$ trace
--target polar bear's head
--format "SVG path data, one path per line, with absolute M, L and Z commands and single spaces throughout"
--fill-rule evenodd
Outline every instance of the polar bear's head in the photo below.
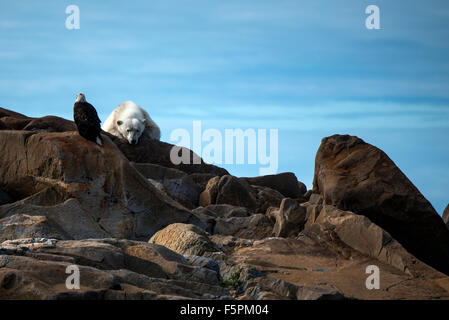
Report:
M 129 144 L 137 144 L 139 139 L 143 132 L 145 128 L 145 119 L 141 119 L 133 118 L 132 119 L 120 120 L 117 121 L 117 124 L 118 130 L 123 137 L 128 140 Z

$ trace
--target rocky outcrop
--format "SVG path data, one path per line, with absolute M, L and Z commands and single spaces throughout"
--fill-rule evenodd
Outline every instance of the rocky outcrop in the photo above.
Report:
M 321 194 L 325 204 L 334 206 L 342 210 L 346 210 L 363 215 L 388 232 L 411 253 L 423 261 L 449 275 L 449 231 L 431 205 L 385 153 L 379 149 L 354 136 L 346 136 L 336 135 L 323 139 L 316 156 L 313 192 Z
M 74 130 L 73 122 L 55 117 L 32 118 L 0 108 L 0 230 L 0 299 L 296 299 L 449 299 L 449 277 L 434 269 L 445 244 L 441 218 L 436 222 L 431 206 L 382 152 L 357 138 L 337 136 L 325 139 L 318 153 L 314 189 L 310 190 L 291 173 L 251 178 L 236 178 L 223 169 L 201 162 L 194 165 L 171 163 L 172 145 L 144 138 L 136 146 L 102 132 L 104 145 L 100 147 L 80 137 Z M 381 271 L 381 289 L 366 290 L 367 266 L 377 265 Z M 70 290 L 65 285 L 67 267 L 74 265 L 80 269 L 81 289 Z M 437 244 L 426 256 L 421 253 L 433 243 Z M 192 159 L 200 160 L 192 151 L 186 150 Z M 436 228 L 433 238 L 428 236 L 431 228 Z
M 263 187 L 267 187 L 275 190 L 282 194 L 285 197 L 296 198 L 304 194 L 308 190 L 304 190 L 305 184 L 299 183 L 294 173 L 290 172 L 285 172 L 280 174 L 272 175 L 268 175 L 256 177 L 246 178 L 240 178 L 240 180 L 244 180 L 249 184 Z
M 1 188 L 17 201 L 0 207 L 0 219 L 19 214 L 45 217 L 49 224 L 55 225 L 70 239 L 109 237 L 133 239 L 147 239 L 158 230 L 174 222 L 184 222 L 202 225 L 203 223 L 184 207 L 157 189 L 136 170 L 108 137 L 104 135 L 104 144 L 101 148 L 87 141 L 74 132 L 50 133 L 40 133 L 29 131 L 0 131 L 0 146 L 4 151 L 0 159 Z M 53 234 L 39 234 L 49 237 Z
M 345 246 L 390 265 L 409 275 L 416 277 L 421 277 L 425 276 L 435 278 L 444 276 L 412 255 L 387 232 L 372 222 L 365 216 L 356 214 L 349 211 L 343 211 L 328 205 L 307 205 L 307 219 L 305 225 L 305 229 L 297 236 L 301 240 L 305 236 L 336 250 L 341 250 L 346 251 Z
M 218 286 L 217 273 L 209 269 L 191 265 L 180 255 L 162 246 L 137 241 L 110 239 L 99 239 L 59 241 L 55 239 L 23 239 L 3 242 L 0 248 L 0 299 L 163 299 L 213 299 L 230 297 L 228 289 Z M 79 268 L 80 290 L 71 290 L 66 287 L 66 279 L 72 272 L 65 272 L 70 265 L 75 265 Z

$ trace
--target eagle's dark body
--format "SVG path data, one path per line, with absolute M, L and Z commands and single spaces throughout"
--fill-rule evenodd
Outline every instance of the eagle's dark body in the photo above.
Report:
M 79 134 L 86 139 L 94 142 L 102 146 L 102 140 L 100 135 L 101 129 L 100 124 L 101 122 L 95 109 L 91 104 L 85 101 L 84 95 L 81 94 L 79 94 L 75 102 L 74 107 L 74 120 L 78 130 Z M 82 96 L 79 98 L 80 95 Z

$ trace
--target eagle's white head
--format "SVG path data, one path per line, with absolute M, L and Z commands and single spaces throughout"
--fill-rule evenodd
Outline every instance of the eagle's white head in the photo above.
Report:
M 86 102 L 86 99 L 84 94 L 82 93 L 78 93 L 76 97 L 75 103 L 76 102 Z

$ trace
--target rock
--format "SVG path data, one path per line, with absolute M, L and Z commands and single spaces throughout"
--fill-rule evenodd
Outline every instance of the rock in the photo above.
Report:
M 302 189 L 302 185 L 299 184 L 297 179 L 294 173 L 288 172 L 272 175 L 268 175 L 256 177 L 246 178 L 240 178 L 240 180 L 246 181 L 248 184 L 271 188 L 279 192 L 285 197 L 295 198 L 301 195 L 307 191 Z
M 217 287 L 218 282 L 217 273 L 209 269 L 191 265 L 180 255 L 162 246 L 135 241 L 111 239 L 99 239 L 58 241 L 54 239 L 49 246 L 49 240 L 21 239 L 2 243 L 0 247 L 0 299 L 110 299 L 114 298 L 129 299 L 128 292 L 136 299 L 163 299 L 168 295 L 195 299 L 229 296 L 228 289 Z M 68 266 L 76 264 L 80 271 L 80 290 L 71 291 L 64 286 L 68 275 L 65 271 Z
M 15 112 L 11 110 L 5 109 L 0 107 L 0 119 L 4 118 L 5 117 L 9 117 L 21 119 L 28 119 L 28 117 L 22 114 Z
M 168 226 L 154 234 L 148 242 L 162 245 L 170 249 L 183 255 L 194 255 L 201 256 L 207 252 L 214 252 L 219 250 L 209 239 L 207 233 L 193 225 L 179 223 L 175 223 Z
M 256 185 L 252 186 L 247 183 L 245 179 L 236 178 L 235 176 L 225 175 L 221 177 L 215 177 L 210 180 L 206 186 L 204 191 L 200 194 L 200 205 L 204 207 L 213 204 L 225 204 L 247 208 L 251 212 L 265 212 L 269 206 L 279 206 L 283 198 L 282 194 L 275 190 L 270 188 Z
M 267 187 L 256 186 L 252 186 L 253 191 L 255 195 L 257 206 L 254 211 L 262 213 L 266 212 L 269 207 L 279 207 L 284 197 L 282 194 L 275 190 Z
M 26 126 L 20 129 L 21 130 L 44 132 L 57 132 L 76 131 L 76 126 L 73 122 L 59 117 L 51 116 L 44 116 L 46 117 L 32 119 Z
M 6 193 L 4 192 L 0 189 L 0 205 L 6 204 L 11 202 L 13 201 L 11 197 Z
M 233 176 L 227 175 L 220 177 L 215 177 L 210 180 L 206 186 L 205 190 L 200 194 L 200 205 L 204 207 L 208 206 L 210 204 L 227 204 L 245 207 L 251 210 L 255 210 L 257 206 L 256 198 L 251 187 L 248 183 Z
M 445 209 L 442 216 L 444 222 L 445 222 L 449 229 L 449 204 L 448 204 Z
M 151 181 L 156 181 L 162 184 L 164 192 L 178 202 L 190 209 L 197 208 L 199 200 L 200 188 L 193 180 L 191 177 L 182 171 L 176 169 L 163 167 L 159 165 L 146 163 L 142 164 L 136 163 L 131 164 L 143 175 Z
M 38 133 L 27 131 L 0 131 L 0 147 L 5 151 L 0 159 L 0 174 L 3 178 L 0 187 L 15 199 L 23 199 L 17 202 L 0 206 L 0 219 L 17 214 L 25 214 L 29 216 L 44 216 L 50 224 L 57 225 L 64 234 L 73 239 L 112 237 L 147 240 L 157 231 L 171 223 L 180 222 L 191 223 L 206 227 L 204 223 L 185 208 L 158 190 L 141 175 L 129 162 L 107 136 L 104 136 L 104 144 L 101 148 L 87 141 L 74 132 L 52 133 Z
M 192 179 L 194 182 L 194 183 L 198 185 L 202 193 L 203 190 L 204 191 L 206 186 L 210 179 L 211 179 L 215 176 L 213 174 L 209 173 L 194 173 L 189 175 Z
M 299 287 L 320 288 L 331 290 L 338 288 L 339 292 L 347 298 L 352 297 L 359 299 L 377 300 L 382 299 L 394 300 L 409 299 L 421 300 L 426 299 L 449 299 L 449 290 L 443 288 L 444 283 L 449 278 L 438 272 L 425 273 L 418 277 L 412 277 L 408 274 L 400 271 L 395 267 L 369 256 L 362 254 L 341 242 L 337 236 L 328 242 L 317 240 L 305 236 L 297 239 L 289 238 L 267 238 L 249 242 L 244 245 L 227 250 L 227 261 L 231 261 L 235 266 L 244 265 L 249 268 L 255 268 L 265 275 L 266 279 L 279 279 Z M 366 268 L 371 265 L 377 265 L 381 271 L 381 286 L 379 290 L 366 290 L 365 283 L 367 277 Z M 294 296 L 263 288 L 260 298 L 285 299 L 295 299 Z M 257 294 L 250 294 L 246 291 L 236 298 L 240 299 L 255 298 Z M 324 228 L 324 223 L 317 223 L 310 227 Z M 245 288 L 254 286 L 244 282 L 240 285 Z M 327 236 L 324 232 L 321 236 Z
M 200 206 L 205 207 L 206 207 L 211 204 L 215 203 L 218 192 L 218 183 L 220 179 L 221 178 L 217 176 L 212 178 L 211 178 L 206 185 L 205 189 L 204 190 L 200 195 L 199 202 Z
M 0 220 L 0 242 L 7 240 L 21 238 L 47 238 L 66 239 L 71 238 L 55 224 L 50 221 L 44 216 L 31 216 L 24 214 L 15 214 Z
M 336 290 L 332 289 L 316 287 L 300 286 L 278 279 L 264 278 L 258 278 L 247 283 L 245 287 L 245 295 L 242 300 L 270 300 L 274 299 L 287 300 L 343 300 L 344 296 Z
M 367 217 L 378 226 L 384 229 L 403 246 L 409 252 L 424 262 L 449 275 L 449 231 L 431 205 L 385 153 L 379 149 L 354 136 L 347 136 L 336 135 L 323 139 L 315 159 L 315 172 L 312 192 L 321 194 L 324 204 L 335 206 L 342 210 L 347 210 Z
M 276 237 L 292 237 L 296 236 L 299 232 L 303 230 L 306 219 L 306 208 L 299 205 L 298 201 L 290 198 L 284 198 L 278 210 L 271 210 L 269 214 L 276 220 L 274 227 L 273 232 Z
M 298 180 L 299 192 L 299 196 L 305 196 L 306 192 L 308 191 L 306 185 L 303 183 L 299 181 Z
M 443 275 L 417 259 L 404 249 L 390 234 L 373 223 L 366 217 L 362 215 L 358 215 L 348 211 L 343 211 L 331 206 L 326 205 L 322 206 L 311 205 L 307 207 L 307 217 L 306 228 L 302 233 L 319 242 L 327 242 L 327 246 L 338 248 L 339 241 L 359 252 L 384 262 L 414 277 L 443 277 Z
M 104 135 L 108 135 L 111 139 L 130 161 L 138 163 L 151 163 L 160 165 L 164 167 L 177 169 L 189 174 L 198 173 L 207 173 L 216 176 L 220 176 L 228 174 L 227 170 L 206 163 L 201 159 L 192 151 L 186 148 L 181 148 L 189 154 L 190 163 L 184 164 L 186 163 L 175 164 L 171 161 L 170 156 L 171 151 L 174 145 L 153 139 L 146 136 L 140 137 L 138 145 L 131 145 L 125 140 L 119 138 L 107 133 Z M 198 159 L 202 163 L 194 164 L 194 158 Z
M 265 215 L 261 214 L 255 214 L 248 217 L 242 217 L 220 218 L 217 219 L 214 229 L 214 234 L 227 235 L 232 235 L 240 238 L 251 239 L 261 239 L 271 235 L 272 231 L 273 225 L 269 219 Z
M 217 217 L 221 218 L 240 217 L 246 217 L 250 215 L 247 209 L 243 207 L 234 206 L 226 204 L 216 204 L 212 205 L 208 205 L 207 207 L 199 207 L 191 211 L 198 215 L 207 215 L 211 217 L 217 218 Z
M 186 255 L 185 257 L 186 261 L 195 266 L 196 266 L 209 269 L 214 271 L 218 274 L 220 274 L 220 267 L 218 263 L 214 260 L 210 258 L 193 255 Z
M 2 124 L 0 127 L 0 130 L 18 130 L 37 131 L 56 132 L 75 131 L 76 129 L 74 122 L 59 117 L 53 116 L 47 116 L 40 118 L 31 118 L 26 116 L 6 109 L 0 108 L 0 120 Z
M 312 194 L 312 190 L 308 190 L 304 195 L 304 197 L 303 195 L 304 199 L 306 202 L 309 201 Z
M 1 118 L 0 118 L 2 122 L 2 127 L 4 127 L 3 131 L 4 130 L 21 130 L 29 124 L 32 120 L 31 118 L 18 118 L 10 116 L 5 116 Z

